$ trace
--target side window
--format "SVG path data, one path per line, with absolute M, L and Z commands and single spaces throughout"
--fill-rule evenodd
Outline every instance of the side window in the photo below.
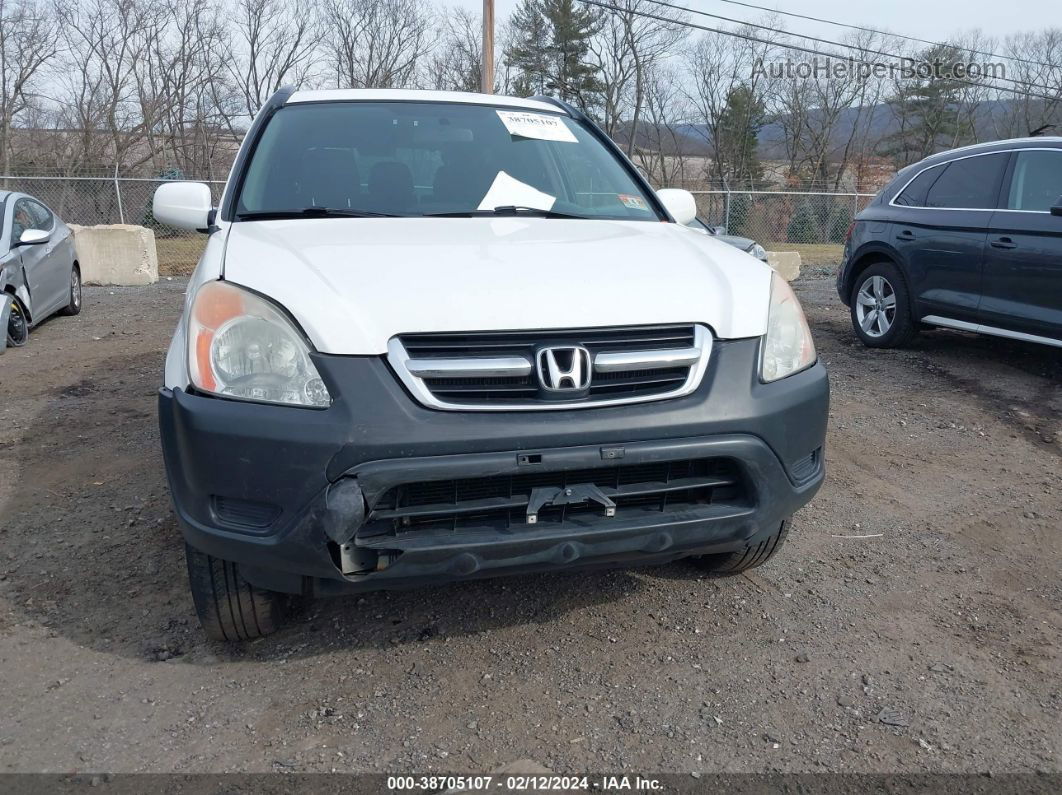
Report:
M 52 229 L 54 218 L 52 213 L 48 209 L 38 202 L 30 200 L 28 201 L 30 214 L 34 219 L 34 223 L 33 228 L 49 231 Z
M 892 202 L 897 205 L 921 207 L 925 206 L 927 194 L 934 183 L 940 176 L 945 166 L 941 165 L 927 169 L 914 178 Z
M 19 241 L 24 231 L 35 227 L 35 220 L 32 216 L 29 209 L 29 201 L 25 199 L 21 199 L 14 205 L 11 242 L 12 244 Z
M 1028 150 L 1018 152 L 1009 192 L 1007 209 L 1046 212 L 1057 202 L 1062 194 L 1062 151 Z
M 970 157 L 950 162 L 930 189 L 926 198 L 925 207 L 967 209 L 990 209 L 996 207 L 1000 179 L 1009 156 L 1006 152 Z

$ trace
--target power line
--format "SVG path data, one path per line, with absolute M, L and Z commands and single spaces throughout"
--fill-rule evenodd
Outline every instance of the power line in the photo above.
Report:
M 606 9 L 614 13 L 623 12 L 671 24 L 676 24 L 690 28 L 782 48 L 824 57 L 850 61 L 850 62 L 871 67 L 888 69 L 890 65 L 843 56 L 837 53 L 828 53 L 794 44 L 786 44 L 728 30 L 706 26 L 691 22 L 681 22 L 671 18 L 643 11 L 637 11 L 630 9 L 621 9 L 614 5 L 598 0 L 578 0 L 582 3 Z M 1053 102 L 1058 101 L 1059 95 L 1054 96 L 1021 91 L 1015 88 L 1010 88 L 980 81 L 968 80 L 952 76 L 946 79 L 973 86 L 986 87 L 1020 96 L 1047 100 Z M 672 6 L 674 9 L 687 11 L 691 10 L 678 6 Z
M 736 0 L 718 0 L 721 2 L 810 21 L 887 36 L 898 38 L 939 47 L 952 46 L 942 43 L 906 35 L 888 32 L 873 28 L 851 24 L 843 23 L 823 18 L 775 9 Z M 974 54 L 1010 60 L 1055 69 L 1059 68 L 1059 64 L 1052 64 L 1011 56 L 1002 55 L 985 51 L 971 50 L 967 50 Z
M 789 36 L 828 45 L 841 47 L 866 53 L 902 60 L 904 56 L 892 52 L 877 50 L 872 48 L 793 32 L 778 30 L 770 26 L 710 13 L 696 9 L 680 6 L 658 0 L 645 0 L 647 2 L 674 10 L 688 12 L 707 17 L 763 30 L 773 31 Z M 1009 78 L 1005 76 L 993 76 L 992 79 L 1032 88 L 1037 88 L 1047 91 L 1061 91 L 1058 87 Z M 953 45 L 940 45 L 952 49 L 961 50 L 964 48 Z M 974 50 L 964 50 L 972 54 L 984 54 Z M 624 10 L 617 6 L 617 10 Z

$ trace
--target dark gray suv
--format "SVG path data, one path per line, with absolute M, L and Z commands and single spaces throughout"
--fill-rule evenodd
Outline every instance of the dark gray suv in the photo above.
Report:
M 1062 136 L 993 142 L 940 153 L 902 170 L 857 218 L 849 232 L 836 286 L 843 302 L 850 307 L 854 331 L 870 347 L 893 347 L 906 343 L 921 326 L 937 326 L 983 333 L 1062 347 Z

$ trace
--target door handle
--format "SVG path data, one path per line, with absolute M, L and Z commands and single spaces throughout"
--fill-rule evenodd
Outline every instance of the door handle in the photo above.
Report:
M 904 241 L 910 241 L 915 239 L 915 236 L 913 232 L 905 229 L 896 235 L 896 239 Z
M 1017 244 L 1009 237 L 1000 237 L 990 242 L 991 246 L 998 249 L 1012 249 L 1017 248 Z

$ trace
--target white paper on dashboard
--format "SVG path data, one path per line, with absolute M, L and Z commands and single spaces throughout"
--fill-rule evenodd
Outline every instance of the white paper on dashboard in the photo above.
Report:
M 577 139 L 559 116 L 521 111 L 510 111 L 496 110 L 497 114 L 510 134 L 519 137 L 543 140 L 577 143 Z
M 497 207 L 509 206 L 526 207 L 544 210 L 551 210 L 556 198 L 510 176 L 505 171 L 500 171 L 495 178 L 490 188 L 479 205 L 478 210 L 492 210 Z

